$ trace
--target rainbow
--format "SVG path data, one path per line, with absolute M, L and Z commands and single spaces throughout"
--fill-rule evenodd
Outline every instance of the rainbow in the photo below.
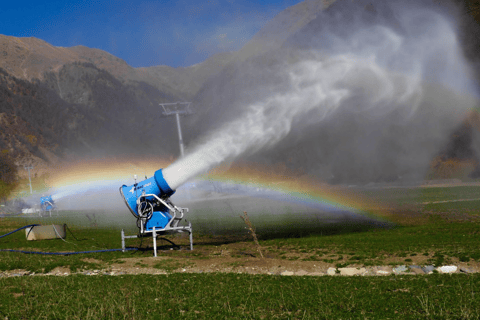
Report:
M 258 194 L 262 196 L 274 194 L 279 198 L 285 195 L 289 199 L 308 206 L 323 208 L 333 211 L 347 211 L 355 214 L 377 219 L 384 220 L 391 208 L 376 203 L 345 187 L 333 186 L 297 173 L 288 171 L 284 166 L 267 167 L 257 164 L 231 164 L 227 167 L 219 167 L 197 178 L 200 181 L 210 181 L 232 186 L 237 185 L 248 188 L 265 191 Z M 160 158 L 128 159 L 108 158 L 85 160 L 57 166 L 49 173 L 45 183 L 53 192 L 54 201 L 63 197 L 91 191 L 101 192 L 108 189 L 116 190 L 123 184 L 133 183 L 133 175 L 137 175 L 139 180 L 152 176 L 155 171 L 169 166 L 173 161 Z
M 353 189 L 343 186 L 334 186 L 288 170 L 282 165 L 271 168 L 256 164 L 250 165 L 234 165 L 226 170 L 215 170 L 203 178 L 206 179 L 235 185 L 243 185 L 272 191 L 285 194 L 293 198 L 298 199 L 299 203 L 327 208 L 331 211 L 346 211 L 360 215 L 382 220 L 387 219 L 392 209 L 390 206 L 372 201 Z

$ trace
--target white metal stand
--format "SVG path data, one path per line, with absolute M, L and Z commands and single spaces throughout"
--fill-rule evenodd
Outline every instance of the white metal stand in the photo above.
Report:
M 157 257 L 157 237 L 160 235 L 188 232 L 189 236 L 190 250 L 193 250 L 193 232 L 192 227 L 190 222 L 185 226 L 178 226 L 178 222 L 182 219 L 174 216 L 165 228 L 161 229 L 154 228 L 153 226 L 152 231 L 147 231 L 143 228 L 141 228 L 141 232 L 137 235 L 125 235 L 123 228 L 121 231 L 121 236 L 122 252 L 125 252 L 126 247 L 125 240 L 126 239 L 138 238 L 148 236 L 149 233 L 151 233 L 153 238 L 154 256 Z

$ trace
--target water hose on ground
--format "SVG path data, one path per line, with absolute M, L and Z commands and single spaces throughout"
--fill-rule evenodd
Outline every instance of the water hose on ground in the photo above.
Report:
M 13 252 L 29 254 L 53 255 L 72 255 L 79 254 L 98 253 L 105 252 L 124 251 L 122 250 L 129 251 L 138 250 L 138 248 L 126 248 L 124 249 L 109 249 L 101 250 L 87 251 L 67 252 L 50 252 L 30 251 L 19 250 L 7 249 L 0 249 L 0 252 Z

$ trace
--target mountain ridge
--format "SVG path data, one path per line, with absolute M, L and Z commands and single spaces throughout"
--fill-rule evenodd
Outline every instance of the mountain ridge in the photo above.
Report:
M 122 59 L 102 50 L 83 46 L 63 47 L 56 47 L 40 39 L 32 37 L 25 37 L 19 38 L 0 34 L 0 67 L 16 78 L 31 81 L 35 79 L 43 81 L 46 73 L 57 73 L 64 65 L 76 62 L 92 63 L 98 68 L 106 70 L 122 82 L 145 82 L 168 94 L 176 97 L 181 100 L 185 97 L 192 97 L 201 84 L 196 84 L 192 90 L 187 86 L 182 86 L 182 91 L 174 87 L 166 79 L 166 75 L 159 74 L 158 70 L 161 66 L 138 68 L 133 68 Z M 169 68 L 168 73 L 177 77 L 182 77 L 186 79 L 195 78 L 195 82 L 200 82 L 200 77 L 194 75 L 201 69 L 200 75 L 206 75 L 216 59 L 215 57 L 206 60 L 208 67 L 203 67 L 202 62 L 196 66 L 181 68 L 173 68 L 173 72 Z M 220 61 L 228 60 L 223 57 Z M 152 68 L 157 70 L 152 72 Z

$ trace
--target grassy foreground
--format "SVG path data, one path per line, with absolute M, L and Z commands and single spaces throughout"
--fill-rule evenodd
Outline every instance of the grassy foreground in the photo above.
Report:
M 448 275 L 376 277 L 303 277 L 261 276 L 226 274 L 172 274 L 170 275 L 104 276 L 91 277 L 78 275 L 66 277 L 21 277 L 0 279 L 0 317 L 7 319 L 171 319 L 175 318 L 198 319 L 261 319 L 265 318 L 294 319 L 478 319 L 480 314 L 480 275 Z
M 445 221 L 436 217 L 430 218 L 430 223 L 410 226 L 400 226 L 390 229 L 371 229 L 366 231 L 323 235 L 312 235 L 300 238 L 279 238 L 260 241 L 263 253 L 272 258 L 295 261 L 318 261 L 330 264 L 335 267 L 415 264 L 439 266 L 449 264 L 475 264 L 480 262 L 480 222 Z M 92 253 L 65 256 L 57 255 L 26 254 L 13 252 L 0 252 L 0 271 L 20 269 L 38 273 L 47 273 L 57 267 L 65 267 L 74 272 L 90 269 L 100 269 L 125 258 L 143 258 L 152 256 L 152 238 L 147 238 L 142 241 L 138 239 L 128 241 L 128 245 L 139 247 L 141 251 Z M 0 240 L 0 249 L 9 249 L 48 252 L 67 252 L 100 250 L 120 248 L 120 239 L 118 230 L 97 228 L 76 228 L 72 226 L 71 233 L 67 232 L 67 241 L 56 240 L 38 241 L 26 241 L 24 229 Z M 194 238 L 195 250 L 172 251 L 168 250 L 161 255 L 180 259 L 185 264 L 200 259 L 215 259 L 217 253 L 215 247 L 231 241 L 242 241 L 249 239 L 241 251 L 253 255 L 257 255 L 250 238 L 233 238 L 203 236 Z M 0 235 L 21 226 L 20 220 L 3 220 Z M 171 238 L 175 243 L 187 248 L 188 238 Z M 231 252 L 232 257 L 240 257 L 238 252 Z
M 480 274 L 471 274 L 371 277 L 297 277 L 237 274 L 190 274 L 174 273 L 167 275 L 151 275 L 87 276 L 79 274 L 66 277 L 42 276 L 31 276 L 0 278 L 0 319 L 171 319 L 175 318 L 252 319 L 272 318 L 289 319 L 480 319 Z M 368 196 L 377 201 L 393 204 L 397 209 L 390 218 L 400 224 L 393 228 L 365 228 L 357 230 L 346 225 L 333 232 L 313 234 L 307 237 L 271 238 L 260 242 L 266 255 L 287 260 L 322 261 L 338 267 L 350 265 L 362 266 L 388 264 L 412 264 L 417 261 L 438 266 L 451 263 L 477 264 L 480 260 L 480 200 L 475 200 L 480 191 L 480 187 L 457 187 L 451 188 L 403 189 L 387 189 L 368 191 Z M 82 251 L 120 248 L 119 229 L 105 229 L 92 226 L 85 229 L 67 221 L 71 229 L 66 241 L 56 240 L 27 242 L 23 231 L 0 239 L 0 249 L 10 249 L 57 252 Z M 20 253 L 0 252 L 0 270 L 23 269 L 43 274 L 59 266 L 75 271 L 99 268 L 99 263 L 107 265 L 128 257 L 151 256 L 151 248 L 146 251 L 134 253 L 112 252 L 97 254 L 62 256 L 27 255 Z M 221 245 L 220 239 L 208 236 L 199 241 L 194 238 L 196 248 L 192 255 L 189 251 L 169 252 L 165 254 L 188 261 L 213 258 L 215 254 L 202 249 Z M 0 219 L 0 235 L 24 225 L 26 221 L 22 218 Z M 130 240 L 129 245 L 147 248 L 151 243 Z M 65 223 L 64 218 L 49 218 L 49 223 Z M 31 219 L 27 223 L 44 222 Z

